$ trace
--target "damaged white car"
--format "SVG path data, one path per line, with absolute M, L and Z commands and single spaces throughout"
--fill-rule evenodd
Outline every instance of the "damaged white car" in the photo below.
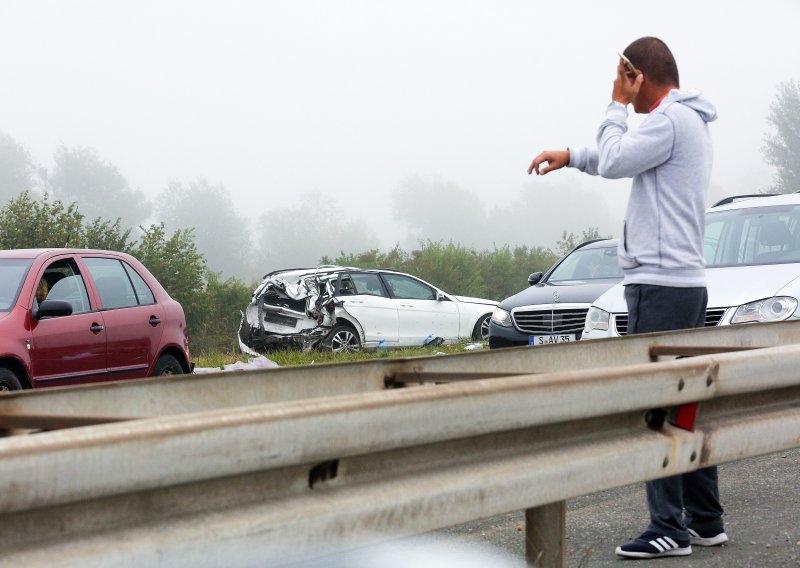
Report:
M 244 351 L 265 350 L 276 347 L 324 348 L 334 351 L 357 351 L 364 348 L 419 346 L 431 341 L 439 343 L 454 343 L 461 339 L 488 339 L 488 322 L 497 301 L 451 295 L 422 280 L 407 274 L 392 271 L 334 266 L 324 266 L 319 268 L 276 271 L 266 275 L 256 290 L 244 313 L 239 332 L 240 345 Z

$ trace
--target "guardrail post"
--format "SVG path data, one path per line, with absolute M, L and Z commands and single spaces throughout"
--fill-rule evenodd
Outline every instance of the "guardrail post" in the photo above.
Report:
M 538 568 L 566 568 L 566 501 L 562 501 L 525 510 L 526 532 L 526 558 L 528 566 Z

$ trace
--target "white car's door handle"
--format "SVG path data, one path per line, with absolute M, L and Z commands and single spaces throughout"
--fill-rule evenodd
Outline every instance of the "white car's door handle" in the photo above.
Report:
M 413 308 L 413 305 L 409 304 L 400 304 L 400 307 L 409 308 Z

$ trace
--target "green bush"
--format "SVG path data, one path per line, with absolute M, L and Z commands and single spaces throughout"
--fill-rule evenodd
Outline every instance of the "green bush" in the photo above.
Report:
M 507 245 L 492 251 L 476 251 L 452 242 L 432 241 L 428 240 L 409 253 L 396 246 L 385 254 L 376 249 L 356 254 L 341 253 L 337 258 L 323 257 L 320 263 L 367 268 L 380 268 L 396 270 L 415 275 L 450 293 L 499 300 L 509 296 L 527 286 L 527 277 L 531 272 L 547 270 L 559 257 L 553 252 L 543 247 L 516 246 L 512 249 Z

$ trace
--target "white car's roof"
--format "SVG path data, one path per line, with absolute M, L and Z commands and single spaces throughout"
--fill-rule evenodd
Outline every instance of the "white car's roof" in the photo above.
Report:
M 745 266 L 726 266 L 710 267 L 705 270 L 709 294 L 708 309 L 737 306 L 749 302 L 787 293 L 790 287 L 796 292 L 797 282 L 800 277 L 800 263 L 768 263 Z M 706 209 L 709 215 L 719 211 L 739 210 L 786 205 L 800 205 L 800 193 L 763 196 L 745 196 L 730 203 Z M 604 310 L 614 313 L 623 313 L 628 311 L 624 296 L 624 288 L 620 282 L 611 288 L 594 301 L 594 305 Z
M 745 196 L 739 199 L 734 196 L 730 197 L 735 200 L 730 203 L 709 208 L 707 211 L 709 213 L 722 210 L 732 210 L 775 205 L 800 205 L 800 193 L 790 193 L 792 194 L 770 195 L 766 194 L 757 197 L 753 196 Z

